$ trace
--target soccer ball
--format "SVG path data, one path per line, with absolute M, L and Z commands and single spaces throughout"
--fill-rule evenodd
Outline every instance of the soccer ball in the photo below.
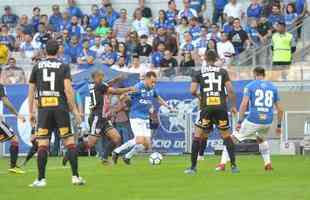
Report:
M 156 152 L 155 152 L 151 154 L 149 158 L 149 161 L 151 165 L 157 165 L 161 164 L 161 162 L 163 158 L 163 157 L 160 153 Z

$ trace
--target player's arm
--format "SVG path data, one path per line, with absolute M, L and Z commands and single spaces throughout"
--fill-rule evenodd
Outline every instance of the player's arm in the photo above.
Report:
M 25 120 L 26 119 L 22 116 L 19 116 L 18 113 L 15 108 L 9 100 L 8 97 L 5 96 L 1 98 L 4 105 L 4 106 L 8 108 L 10 112 L 17 116 L 18 118 L 24 122 Z
M 247 96 L 243 96 L 243 97 L 239 110 L 239 117 L 238 124 L 241 124 L 245 117 L 245 113 L 247 110 L 248 105 L 249 101 L 249 97 Z
M 282 106 L 280 102 L 281 101 L 277 101 L 275 104 L 275 106 L 277 110 L 277 126 L 276 130 L 277 134 L 279 134 L 280 136 L 281 132 L 282 122 L 284 111 Z
M 64 91 L 66 96 L 70 111 L 74 114 L 78 124 L 81 123 L 81 117 L 76 105 L 74 95 L 74 91 L 72 87 L 72 84 L 70 79 L 66 78 L 65 80 L 64 78 Z
M 127 77 L 123 74 L 119 75 L 121 76 L 118 76 L 115 78 L 107 82 L 108 86 L 111 86 L 125 79 Z
M 191 84 L 190 88 L 190 91 L 193 96 L 198 98 L 199 99 L 201 98 L 199 94 L 197 93 L 199 86 L 198 79 L 199 81 L 199 76 L 198 74 L 194 74 L 194 77 L 193 75 Z
M 135 87 L 121 88 L 114 88 L 110 87 L 107 89 L 107 93 L 109 94 L 116 95 L 121 95 L 127 93 L 133 93 L 137 90 L 136 89 Z
M 160 105 L 165 107 L 169 109 L 169 110 L 173 110 L 172 109 L 167 103 L 161 96 L 157 96 L 157 100 Z
M 235 113 L 237 113 L 236 104 L 236 96 L 234 92 L 232 82 L 229 80 L 225 82 L 225 87 L 227 91 L 227 93 L 231 103 L 232 112 Z

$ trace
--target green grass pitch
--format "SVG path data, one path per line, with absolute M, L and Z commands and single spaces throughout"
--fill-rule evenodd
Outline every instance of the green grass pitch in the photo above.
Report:
M 214 172 L 214 167 L 219 159 L 219 157 L 212 156 L 203 161 L 199 161 L 198 173 L 194 176 L 186 175 L 182 172 L 189 164 L 189 157 L 185 156 L 165 156 L 161 165 L 157 166 L 151 166 L 148 162 L 147 157 L 139 156 L 133 162 L 131 166 L 126 166 L 121 162 L 116 166 L 102 166 L 96 158 L 80 158 L 80 173 L 87 180 L 87 185 L 83 186 L 75 186 L 71 185 L 71 176 L 70 169 L 61 167 L 61 158 L 50 158 L 48 162 L 47 179 L 47 187 L 36 189 L 27 187 L 36 178 L 36 165 L 35 160 L 32 160 L 25 169 L 27 173 L 23 175 L 9 174 L 7 172 L 8 159 L 0 159 L 0 199 L 3 200 L 310 200 L 310 158 L 298 156 L 272 156 L 275 171 L 267 174 L 262 168 L 262 159 L 258 156 L 239 156 L 238 161 L 241 172 L 240 174 L 231 174 L 229 170 L 223 173 Z

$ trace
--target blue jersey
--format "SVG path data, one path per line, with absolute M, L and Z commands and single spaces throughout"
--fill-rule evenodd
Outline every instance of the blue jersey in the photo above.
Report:
M 258 124 L 271 124 L 273 120 L 273 114 L 274 110 L 273 107 L 275 103 L 279 101 L 279 97 L 277 88 L 269 81 L 260 80 L 256 80 L 251 82 L 245 87 L 244 92 L 244 96 L 248 96 L 250 101 L 249 106 L 249 113 L 247 117 L 247 120 L 253 123 Z
M 131 107 L 129 116 L 132 118 L 149 119 L 149 112 L 151 108 L 153 105 L 154 100 L 157 98 L 157 93 L 155 89 L 154 88 L 150 89 L 145 86 L 144 82 L 140 82 L 135 85 L 136 91 L 136 92 L 131 95 Z

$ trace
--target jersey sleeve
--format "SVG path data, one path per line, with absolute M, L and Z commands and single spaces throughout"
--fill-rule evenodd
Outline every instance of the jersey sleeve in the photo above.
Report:
M 107 93 L 109 86 L 107 83 L 103 82 L 100 87 L 100 93 L 103 94 Z
M 70 79 L 71 81 L 71 70 L 69 65 L 64 65 L 64 79 Z
M 37 81 L 37 77 L 36 79 L 37 75 L 36 77 L 37 70 L 37 66 L 34 66 L 31 72 L 29 81 L 30 83 L 34 83 L 34 85 Z
M 228 73 L 227 70 L 223 69 L 220 70 L 222 70 L 223 78 L 223 82 L 224 84 L 229 81 L 230 81 L 230 78 Z
M 249 97 L 250 97 L 250 87 L 248 85 L 244 87 L 246 88 L 243 89 L 243 95 Z
M 156 98 L 158 97 L 158 93 L 156 89 L 154 89 L 154 93 L 153 97 Z
M 280 101 L 279 92 L 278 94 L 278 90 L 276 87 L 274 90 L 274 103 L 276 103 Z
M 7 96 L 6 95 L 6 91 L 3 85 L 1 83 L 0 86 L 0 98 Z
M 194 71 L 192 75 L 192 82 L 197 82 L 198 83 L 200 79 L 201 75 L 200 77 L 200 71 Z

